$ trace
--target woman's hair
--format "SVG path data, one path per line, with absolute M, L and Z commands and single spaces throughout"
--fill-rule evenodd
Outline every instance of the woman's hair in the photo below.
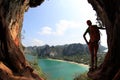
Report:
M 88 20 L 85 22 L 89 25 L 92 25 L 92 22 L 89 20 Z

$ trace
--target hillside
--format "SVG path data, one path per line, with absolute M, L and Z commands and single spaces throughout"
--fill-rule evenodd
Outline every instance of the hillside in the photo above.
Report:
M 60 55 L 65 56 L 70 56 L 80 54 L 81 55 L 90 53 L 89 52 L 87 45 L 78 43 L 74 43 L 74 44 L 61 45 L 55 46 L 43 45 L 45 46 L 37 46 L 39 47 L 35 46 L 31 47 L 26 47 L 25 49 L 25 53 L 31 54 L 34 55 L 38 55 L 39 57 L 52 56 L 62 56 Z M 99 53 L 103 53 L 104 51 L 104 50 L 108 49 L 105 47 L 100 45 L 98 52 Z

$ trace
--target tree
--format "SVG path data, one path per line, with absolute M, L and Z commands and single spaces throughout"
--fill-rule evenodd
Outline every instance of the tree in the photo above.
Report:
M 100 18 L 102 22 L 105 26 L 106 27 L 107 41 L 108 47 L 108 51 L 105 57 L 104 61 L 101 65 L 99 69 L 94 72 L 90 72 L 89 71 L 88 76 L 95 80 L 119 80 L 120 78 L 120 61 L 119 63 L 120 55 L 120 30 L 119 32 L 120 28 L 120 7 L 119 3 L 120 5 L 120 0 L 88 0 L 88 2 L 92 5 L 93 9 L 97 12 L 97 14 Z

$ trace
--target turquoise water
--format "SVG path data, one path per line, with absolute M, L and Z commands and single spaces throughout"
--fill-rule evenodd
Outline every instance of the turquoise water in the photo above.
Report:
M 64 61 L 60 61 L 48 59 L 38 59 L 38 63 L 40 67 L 41 67 L 43 72 L 46 74 L 47 74 L 48 79 L 46 80 L 73 80 L 76 74 L 77 75 L 78 75 L 87 71 L 88 71 L 88 68 L 82 65 L 75 64 Z M 28 60 L 34 60 L 34 57 L 30 56 L 28 56 L 26 57 L 30 59 Z
M 79 74 L 83 73 L 89 69 L 87 68 L 86 67 L 81 65 L 80 67 L 80 65 L 67 62 L 63 62 L 54 60 L 46 59 L 40 59 L 39 61 L 39 65 L 40 65 L 44 73 L 45 72 L 47 74 L 48 78 L 48 80 L 73 80 L 75 76 L 75 75 L 79 75 Z

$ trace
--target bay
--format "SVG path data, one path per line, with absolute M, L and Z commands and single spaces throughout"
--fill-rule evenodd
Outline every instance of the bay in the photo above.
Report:
M 71 63 L 66 61 L 53 60 L 49 59 L 39 59 L 39 65 L 42 69 L 44 73 L 45 72 L 47 74 L 48 78 L 48 80 L 73 80 L 75 76 L 83 73 L 87 71 L 88 71 L 88 67 L 83 65 Z
M 51 59 L 38 59 L 38 64 L 42 70 L 47 76 L 47 80 L 73 80 L 76 75 L 79 75 L 87 71 L 88 71 L 88 66 L 82 65 L 84 64 L 79 64 L 72 62 L 59 60 Z M 29 61 L 32 60 L 36 60 L 33 58 L 37 58 L 30 55 L 27 55 L 26 57 Z

